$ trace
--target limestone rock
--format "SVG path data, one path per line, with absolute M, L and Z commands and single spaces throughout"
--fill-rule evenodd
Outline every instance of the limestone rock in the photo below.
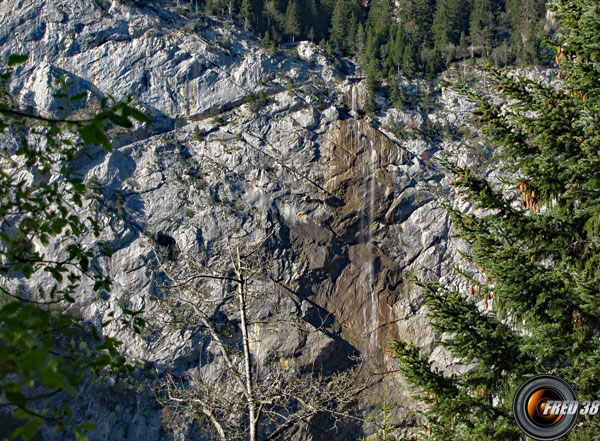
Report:
M 56 80 L 63 74 L 76 84 L 74 92 L 88 90 L 89 98 L 80 105 L 94 105 L 100 97 L 130 95 L 153 119 L 153 127 L 136 127 L 131 133 L 114 133 L 116 150 L 107 156 L 100 149 L 74 162 L 81 173 L 102 183 L 101 193 L 88 201 L 83 214 L 93 214 L 95 205 L 101 212 L 102 239 L 113 249 L 112 257 L 97 260 L 113 279 L 113 289 L 108 300 L 96 302 L 87 285 L 82 285 L 80 312 L 91 323 L 98 326 L 111 310 L 143 309 L 151 326 L 160 315 L 165 280 L 164 265 L 195 263 L 206 270 L 227 267 L 227 241 L 239 236 L 250 249 L 269 238 L 262 248 L 270 257 L 269 277 L 258 278 L 254 289 L 264 294 L 249 303 L 256 363 L 278 362 L 291 371 L 311 368 L 329 370 L 346 364 L 348 355 L 361 353 L 370 369 L 385 370 L 396 366 L 386 349 L 393 338 L 409 340 L 432 352 L 432 359 L 456 372 L 449 357 L 435 346 L 419 289 L 409 281 L 412 274 L 427 279 L 443 278 L 454 284 L 452 269 L 461 247 L 439 202 L 459 203 L 436 159 L 446 153 L 466 163 L 475 163 L 473 153 L 462 148 L 460 139 L 437 140 L 420 135 L 427 119 L 459 128 L 465 126 L 472 105 L 447 87 L 439 90 L 435 106 L 427 116 L 417 105 L 403 110 L 384 110 L 376 120 L 362 119 L 352 103 L 364 100 L 364 84 L 336 83 L 337 68 L 313 43 L 301 42 L 295 47 L 298 57 L 282 52 L 270 55 L 260 48 L 259 41 L 231 25 L 213 26 L 208 18 L 176 15 L 169 1 L 141 7 L 137 2 L 3 0 L 0 4 L 0 54 L 29 53 L 29 60 L 17 69 L 10 87 L 18 102 L 48 115 L 58 115 L 60 102 L 55 98 Z M 217 379 L 222 362 L 206 331 L 198 327 L 171 333 L 168 328 L 143 338 L 133 337 L 110 325 L 104 331 L 123 340 L 126 354 L 144 360 L 147 369 L 136 374 L 142 391 L 119 384 L 100 386 L 88 384 L 79 392 L 84 399 L 71 401 L 76 415 L 98 422 L 97 439 L 170 440 L 160 426 L 160 407 L 150 388 L 168 372 L 180 374 L 201 371 Z M 225 298 L 232 287 L 223 282 L 203 284 L 208 313 L 222 329 L 235 330 L 240 319 L 234 304 Z M 404 401 L 409 391 L 401 378 L 390 375 L 380 387 L 388 390 L 388 400 Z M 331 440 L 351 436 L 351 425 L 346 435 L 322 435 L 305 430 L 295 436 L 302 440 Z M 175 436 L 179 439 L 204 439 L 196 426 L 186 426 Z M 405 79 L 399 83 L 408 98 L 416 100 L 420 85 Z M 377 388 L 360 403 L 361 410 L 381 404 Z M 394 419 L 410 423 L 409 409 L 400 406 Z M 245 98 L 262 90 L 266 101 L 259 103 Z M 61 435 L 44 432 L 44 440 L 60 439 Z M 396 137 L 398 125 L 407 135 Z M 288 76 L 294 85 L 286 91 Z

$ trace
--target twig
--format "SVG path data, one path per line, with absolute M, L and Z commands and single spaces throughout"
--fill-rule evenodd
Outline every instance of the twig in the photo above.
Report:
M 7 290 L 4 287 L 0 286 L 0 290 L 5 294 L 22 302 L 35 304 L 46 305 L 59 303 L 63 301 L 62 299 L 58 300 L 43 302 L 27 299 L 18 296 L 11 293 Z

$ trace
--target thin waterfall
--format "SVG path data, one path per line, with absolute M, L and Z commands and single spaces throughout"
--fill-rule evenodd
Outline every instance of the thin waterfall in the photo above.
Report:
M 378 342 L 378 336 L 377 338 L 379 324 L 378 315 L 378 300 L 375 292 L 374 277 L 374 269 L 373 254 L 370 248 L 368 252 L 368 273 L 371 308 L 371 321 L 370 346 L 376 349 Z M 377 152 L 373 140 L 370 140 L 370 175 L 368 180 L 369 184 L 369 198 L 368 241 L 369 246 L 373 243 L 374 217 L 375 203 L 375 187 L 377 159 Z
M 362 149 L 364 143 L 363 136 L 361 129 L 361 122 L 356 120 L 357 136 L 356 151 L 361 159 L 358 163 L 358 175 L 362 181 L 362 202 L 360 210 L 359 227 L 359 231 L 360 237 L 359 242 L 365 246 L 371 241 L 370 229 L 371 225 L 367 218 L 367 210 L 365 206 L 365 201 L 370 200 L 368 186 L 368 168 L 365 159 L 365 155 Z M 372 290 L 372 271 L 370 257 L 362 264 L 367 266 L 366 270 L 361 268 L 360 286 L 362 291 L 366 293 Z M 370 338 L 369 329 L 370 329 L 369 318 L 367 311 L 368 306 L 366 294 L 363 306 L 363 319 L 365 326 L 366 336 Z M 352 87 L 353 102 L 354 104 L 355 86 Z
M 355 118 L 358 114 L 358 96 L 357 87 L 356 85 L 352 85 L 351 94 L 351 113 Z
M 359 226 L 360 230 L 360 239 L 361 243 L 365 243 L 366 239 L 365 237 L 366 225 L 365 215 L 365 211 L 361 206 L 360 215 L 360 222 Z M 360 121 L 356 121 L 357 132 L 356 147 L 356 151 L 363 159 L 364 155 L 360 153 L 361 151 L 363 140 L 363 135 L 361 129 L 361 125 Z M 359 168 L 358 173 L 365 183 L 366 175 L 366 168 L 364 159 L 358 163 Z M 366 197 L 366 188 L 363 195 L 363 204 Z
M 375 285 L 375 273 L 373 247 L 373 242 L 375 226 L 376 182 L 376 173 L 378 161 L 378 155 L 375 142 L 362 133 L 361 121 L 356 121 L 357 132 L 356 151 L 360 156 L 357 173 L 362 181 L 361 190 L 362 203 L 359 215 L 359 241 L 364 248 L 364 260 L 362 264 L 360 280 L 360 287 L 363 293 L 363 320 L 365 324 L 365 337 L 368 338 L 369 346 L 372 350 L 378 347 L 378 335 L 379 321 L 378 312 L 379 308 Z

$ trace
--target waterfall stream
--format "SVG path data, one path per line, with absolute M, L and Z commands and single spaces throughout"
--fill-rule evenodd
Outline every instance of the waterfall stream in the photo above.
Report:
M 362 156 L 358 164 L 358 174 L 362 180 L 362 203 L 359 222 L 360 240 L 364 247 L 364 260 L 362 264 L 360 282 L 364 298 L 363 309 L 363 319 L 365 326 L 365 336 L 368 340 L 370 348 L 375 349 L 378 344 L 378 335 L 379 321 L 378 312 L 379 306 L 375 286 L 375 273 L 373 247 L 373 240 L 376 197 L 376 175 L 378 155 L 374 141 L 368 138 L 361 130 L 361 122 L 357 121 L 357 151 Z M 353 87 L 353 103 L 355 91 Z
M 371 248 L 368 251 L 368 273 L 371 308 L 371 317 L 370 346 L 376 349 L 378 342 L 377 336 L 379 324 L 378 321 L 378 300 L 375 292 L 374 277 L 374 269 L 373 254 Z M 373 140 L 370 140 L 370 174 L 369 179 L 364 182 L 369 182 L 369 194 L 368 198 L 369 202 L 368 236 L 367 237 L 369 246 L 373 243 L 374 218 L 375 202 L 375 188 L 377 153 Z

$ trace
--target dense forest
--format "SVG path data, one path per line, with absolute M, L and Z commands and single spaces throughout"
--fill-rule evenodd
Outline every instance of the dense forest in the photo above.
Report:
M 497 66 L 541 64 L 550 61 L 550 51 L 545 50 L 544 40 L 547 36 L 546 25 L 545 0 L 410 0 L 399 2 L 388 0 L 374 0 L 362 2 L 358 0 L 192 0 L 187 4 L 182 0 L 180 6 L 197 11 L 203 10 L 212 15 L 235 20 L 264 39 L 264 45 L 306 39 L 320 44 L 334 54 L 358 57 L 364 70 L 370 70 L 382 80 L 393 74 L 432 76 L 441 71 L 451 62 L 463 59 L 483 59 Z

